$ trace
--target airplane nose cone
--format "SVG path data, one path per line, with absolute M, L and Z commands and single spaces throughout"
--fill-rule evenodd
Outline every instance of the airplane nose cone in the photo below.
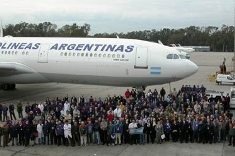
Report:
M 192 70 L 192 74 L 196 73 L 198 71 L 198 67 L 195 63 L 191 62 L 191 66 L 190 64 Z
M 193 62 L 189 60 L 188 59 L 184 67 L 184 74 L 181 75 L 185 75 L 182 77 L 187 77 L 192 75 L 198 71 L 198 66 Z

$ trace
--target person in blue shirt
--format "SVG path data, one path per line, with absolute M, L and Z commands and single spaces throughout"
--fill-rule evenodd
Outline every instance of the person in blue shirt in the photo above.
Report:
M 169 141 L 170 139 L 171 129 L 171 125 L 168 119 L 167 118 L 166 124 L 165 122 L 163 129 L 164 127 L 164 132 L 166 139 L 164 140 Z
M 193 142 L 198 142 L 199 140 L 199 122 L 197 117 L 195 120 L 194 118 L 194 121 L 192 123 L 193 137 Z
M 57 145 L 60 146 L 61 144 L 61 140 L 63 139 L 64 135 L 63 123 L 61 123 L 60 119 L 57 123 L 56 130 L 57 141 Z
M 115 145 L 119 144 L 120 146 L 122 142 L 121 141 L 121 136 L 123 132 L 123 125 L 120 121 L 119 123 L 119 120 L 116 120 L 115 129 L 115 139 L 116 137 L 115 141 Z

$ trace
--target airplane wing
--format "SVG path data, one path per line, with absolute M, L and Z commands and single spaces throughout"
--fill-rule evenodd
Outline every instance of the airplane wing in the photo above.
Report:
M 9 76 L 21 74 L 32 73 L 36 72 L 35 71 L 28 67 L 20 63 L 14 62 L 0 62 L 0 77 Z

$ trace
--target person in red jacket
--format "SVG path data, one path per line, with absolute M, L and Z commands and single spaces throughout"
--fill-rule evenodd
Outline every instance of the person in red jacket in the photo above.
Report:
M 109 110 L 107 115 L 107 119 L 109 123 L 111 121 L 112 122 L 114 118 L 114 114 L 112 110 Z
M 131 95 L 131 93 L 128 88 L 125 93 L 126 100 L 127 99 L 129 99 Z

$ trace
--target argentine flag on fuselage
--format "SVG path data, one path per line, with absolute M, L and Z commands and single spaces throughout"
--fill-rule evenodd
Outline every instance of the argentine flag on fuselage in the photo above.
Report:
M 160 75 L 161 73 L 161 67 L 151 67 L 150 70 L 150 74 L 153 75 Z

